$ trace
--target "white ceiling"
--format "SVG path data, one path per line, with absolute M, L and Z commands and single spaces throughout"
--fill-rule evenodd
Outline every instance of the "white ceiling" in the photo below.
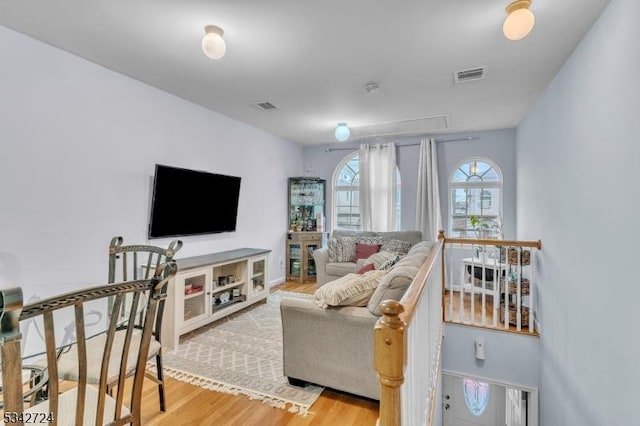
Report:
M 303 144 L 334 143 L 333 131 L 337 123 L 344 120 L 353 128 L 352 139 L 379 133 L 446 133 L 515 127 L 610 0 L 534 0 L 531 9 L 537 18 L 535 27 L 527 39 L 517 42 L 506 40 L 501 31 L 508 0 L 326 0 L 313 2 L 302 0 L 153 0 L 1 0 L 0 9 L 1 24 L 150 85 L 276 135 Z M 222 26 L 228 53 L 220 60 L 210 60 L 202 53 L 200 44 L 206 24 Z M 486 79 L 454 85 L 453 72 L 486 65 Z M 268 100 L 279 109 L 263 112 L 251 104 Z M 369 81 L 379 82 L 380 91 L 369 95 L 362 87 Z

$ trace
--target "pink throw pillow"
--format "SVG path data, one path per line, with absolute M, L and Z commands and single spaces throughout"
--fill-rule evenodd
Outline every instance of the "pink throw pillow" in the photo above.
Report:
M 373 254 L 377 253 L 380 249 L 381 245 L 375 244 L 371 244 L 356 243 L 356 260 L 361 259 L 366 259 Z
M 375 270 L 375 265 L 372 263 L 368 263 L 370 264 L 366 264 L 357 271 L 357 274 L 363 274 L 366 272 L 370 271 Z

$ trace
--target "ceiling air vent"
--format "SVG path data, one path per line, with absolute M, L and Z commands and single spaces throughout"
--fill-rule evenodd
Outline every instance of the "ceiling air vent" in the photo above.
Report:
M 253 104 L 253 106 L 261 110 L 265 111 L 277 109 L 277 106 L 267 101 L 263 101 L 265 102 L 258 102 Z
M 486 67 L 480 67 L 476 68 L 470 69 L 454 72 L 454 79 L 455 83 L 459 83 L 477 80 L 484 79 L 486 71 Z

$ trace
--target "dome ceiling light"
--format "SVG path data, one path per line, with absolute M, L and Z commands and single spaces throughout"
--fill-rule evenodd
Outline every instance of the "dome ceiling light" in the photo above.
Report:
M 523 39 L 530 33 L 534 26 L 535 20 L 535 16 L 529 9 L 532 0 L 517 0 L 506 6 L 506 11 L 508 15 L 503 24 L 503 33 L 507 39 L 515 41 Z
M 339 142 L 343 142 L 347 140 L 350 136 L 350 131 L 348 127 L 346 122 L 339 122 L 335 130 L 335 137 Z
M 220 59 L 225 55 L 226 49 L 226 44 L 223 38 L 224 31 L 220 27 L 213 25 L 207 25 L 205 28 L 205 35 L 202 40 L 202 49 L 206 56 L 212 59 Z

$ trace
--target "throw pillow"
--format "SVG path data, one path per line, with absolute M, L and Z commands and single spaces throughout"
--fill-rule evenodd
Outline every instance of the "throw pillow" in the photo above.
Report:
M 357 274 L 363 274 L 369 271 L 371 271 L 375 270 L 375 266 L 373 263 L 369 263 L 362 266 L 358 271 L 357 269 Z
M 381 265 L 391 259 L 396 258 L 397 254 L 387 251 L 381 250 L 379 252 L 374 254 L 369 257 L 365 263 L 373 263 L 376 269 L 379 269 L 380 265 Z
M 372 254 L 377 253 L 380 249 L 381 246 L 378 244 L 372 244 L 356 243 L 356 260 L 361 259 L 365 259 L 369 258 Z
M 390 239 L 385 241 L 381 248 L 383 250 L 403 255 L 407 253 L 411 247 L 411 242 L 394 239 Z
M 375 291 L 381 279 L 387 272 L 374 270 L 361 275 L 353 273 L 348 274 L 324 285 L 315 291 L 314 295 L 316 305 L 324 309 L 330 306 L 366 306 L 371 296 Z
M 355 262 L 356 252 L 356 239 L 353 237 L 337 237 L 335 238 L 331 238 L 328 243 L 329 257 L 329 262 L 332 263 L 337 262 L 341 263 L 348 262 Z
M 393 258 L 388 260 L 382 264 L 376 269 L 380 270 L 385 270 L 389 269 L 394 265 L 400 260 L 400 256 L 397 255 Z

